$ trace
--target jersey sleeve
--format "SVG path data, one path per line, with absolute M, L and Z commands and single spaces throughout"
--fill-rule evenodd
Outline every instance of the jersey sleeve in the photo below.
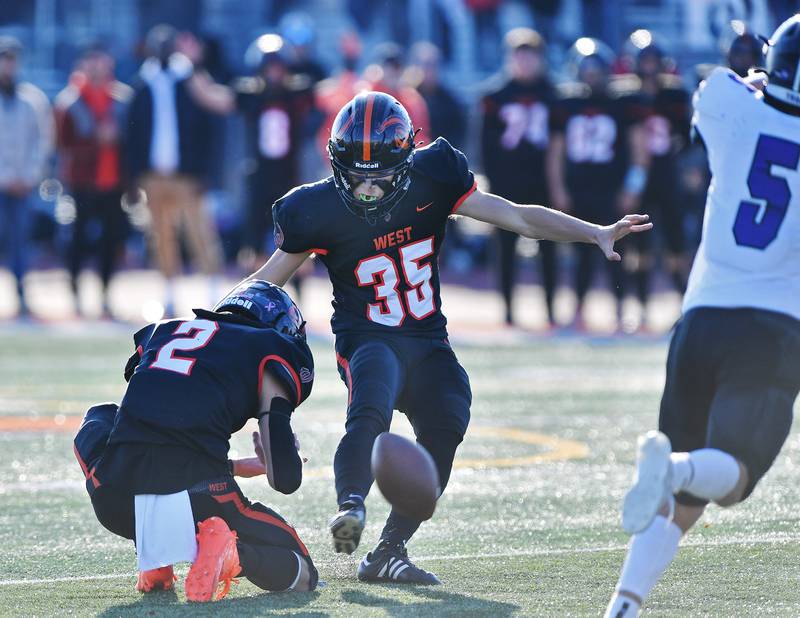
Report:
M 309 396 L 313 387 L 314 375 L 314 366 L 312 354 L 307 344 L 301 340 L 271 331 L 264 333 L 264 348 L 265 354 L 261 360 L 259 368 L 259 397 L 262 389 L 264 375 L 270 375 L 283 385 L 291 396 L 291 400 L 295 407 L 300 406 Z
M 456 212 L 466 198 L 475 191 L 477 187 L 473 173 L 469 168 L 466 156 L 459 150 L 455 148 L 443 137 L 439 137 L 426 149 L 428 158 L 423 161 L 427 171 L 440 186 L 442 194 L 442 201 L 451 206 L 450 213 Z
M 692 127 L 701 137 L 709 148 L 712 143 L 725 141 L 729 132 L 727 128 L 730 123 L 747 108 L 747 104 L 752 101 L 757 91 L 751 86 L 741 80 L 738 75 L 729 69 L 720 67 L 714 70 L 700 85 L 694 95 L 693 100 L 694 111 L 692 118 Z
M 314 237 L 314 231 L 316 222 L 307 204 L 303 204 L 303 187 L 291 191 L 283 197 L 276 201 L 272 208 L 274 224 L 274 238 L 276 247 L 287 253 L 302 253 L 313 250 L 319 246 Z

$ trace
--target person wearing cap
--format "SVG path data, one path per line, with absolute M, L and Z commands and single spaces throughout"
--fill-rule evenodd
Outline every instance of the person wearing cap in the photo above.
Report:
M 42 179 L 52 150 L 53 125 L 50 106 L 44 93 L 34 85 L 18 80 L 19 58 L 23 48 L 16 38 L 0 35 L 0 223 L 0 254 L 4 253 L 16 280 L 18 300 L 18 314 L 23 318 L 29 313 L 24 294 L 23 280 L 28 264 L 27 256 L 32 214 L 30 202 L 32 194 Z
M 114 78 L 114 60 L 106 48 L 98 43 L 85 48 L 67 86 L 55 98 L 55 113 L 57 125 L 57 143 L 61 168 L 61 176 L 75 200 L 76 215 L 68 258 L 68 264 L 77 309 L 80 314 L 78 278 L 84 261 L 92 251 L 93 245 L 97 246 L 101 282 L 103 291 L 102 312 L 104 316 L 110 316 L 108 289 L 125 237 L 127 224 L 121 201 L 123 187 L 121 137 L 132 89 Z M 92 221 L 99 225 L 99 235 L 97 243 L 90 242 L 89 231 Z
M 210 172 L 213 134 L 212 116 L 191 96 L 187 83 L 194 69 L 191 59 L 177 49 L 178 33 L 170 26 L 161 24 L 151 29 L 146 38 L 146 47 L 149 55 L 142 65 L 134 87 L 134 94 L 130 107 L 125 143 L 131 181 L 139 186 L 146 194 L 151 215 L 157 262 L 166 283 L 164 306 L 166 315 L 174 315 L 174 278 L 182 271 L 178 239 L 179 229 L 184 227 L 193 258 L 203 273 L 213 276 L 209 290 L 210 296 L 217 297 L 216 279 L 221 267 L 221 254 L 217 233 L 203 207 L 203 191 Z
M 483 121 L 481 139 L 484 168 L 493 192 L 515 202 L 550 204 L 545 169 L 546 152 L 549 142 L 549 118 L 555 98 L 555 91 L 547 75 L 544 40 L 536 31 L 526 28 L 516 28 L 507 34 L 505 40 L 508 55 L 506 72 L 483 98 L 481 104 Z M 516 247 L 519 236 L 515 233 L 497 228 L 496 233 L 498 256 L 498 278 L 505 305 L 505 322 L 510 325 L 514 323 L 512 306 L 516 263 Z M 556 283 L 556 264 L 555 245 L 549 241 L 538 242 L 549 327 L 555 325 L 553 308 Z

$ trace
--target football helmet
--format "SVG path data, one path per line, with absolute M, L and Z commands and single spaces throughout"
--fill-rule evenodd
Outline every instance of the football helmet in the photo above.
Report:
M 800 14 L 796 14 L 782 23 L 771 37 L 765 46 L 766 68 L 769 77 L 766 89 L 766 94 L 788 105 L 795 107 L 800 107 L 800 71 L 798 67 L 800 60 Z
M 731 42 L 726 55 L 728 66 L 733 70 L 741 77 L 746 77 L 751 68 L 762 66 L 763 60 L 763 52 L 762 54 L 763 43 L 754 35 L 748 32 L 736 35 Z
M 584 74 L 588 71 L 599 71 L 608 75 L 616 56 L 609 46 L 596 38 L 582 37 L 575 42 L 567 53 L 568 64 L 574 77 L 580 81 L 584 80 Z
M 415 132 L 407 111 L 394 97 L 382 92 L 373 91 L 358 94 L 339 111 L 334 121 L 327 149 L 331 163 L 336 190 L 349 210 L 374 225 L 380 217 L 388 217 L 392 209 L 406 193 L 410 185 L 409 173 L 413 160 L 412 156 L 415 146 Z M 369 199 L 366 195 L 356 196 L 353 190 L 368 179 L 383 190 L 383 196 L 377 199 Z
M 245 316 L 259 323 L 262 327 L 276 330 L 280 333 L 305 340 L 305 322 L 298 308 L 290 297 L 281 287 L 262 280 L 251 280 L 243 282 L 234 289 L 213 308 L 216 313 L 225 311 Z

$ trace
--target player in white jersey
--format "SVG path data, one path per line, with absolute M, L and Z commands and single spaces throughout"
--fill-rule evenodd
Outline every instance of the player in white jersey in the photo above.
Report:
M 775 460 L 788 434 L 792 420 L 792 410 L 800 385 L 800 126 L 800 13 L 783 23 L 773 35 L 766 52 L 767 86 L 762 94 L 726 68 L 714 70 L 695 95 L 694 129 L 706 147 L 713 179 L 708 192 L 702 241 L 691 273 L 682 314 L 671 339 L 658 431 L 652 431 L 639 439 L 636 477 L 623 505 L 622 527 L 633 536 L 618 584 L 605 614 L 607 618 L 637 617 L 644 600 L 674 558 L 681 538 L 699 519 L 709 501 L 727 507 L 746 499 Z

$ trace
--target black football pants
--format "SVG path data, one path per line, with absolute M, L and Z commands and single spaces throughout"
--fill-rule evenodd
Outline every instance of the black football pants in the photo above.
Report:
M 394 409 L 402 411 L 411 422 L 418 443 L 430 453 L 438 470 L 441 489 L 445 488 L 449 479 L 456 450 L 466 431 L 470 416 L 471 392 L 468 377 L 446 340 L 397 336 L 387 337 L 375 336 L 339 335 L 336 342 L 337 358 L 340 373 L 348 388 L 349 396 L 345 434 L 341 440 L 334 459 L 336 490 L 339 504 L 346 502 L 352 493 L 365 498 L 373 482 L 370 463 L 373 443 L 379 434 L 389 430 Z M 382 539 L 407 542 L 422 522 L 408 519 L 392 510 L 382 534 Z
M 288 590 L 299 574 L 298 556 L 307 563 L 311 573 L 311 589 L 316 586 L 318 575 L 307 549 L 292 526 L 276 512 L 257 502 L 249 502 L 231 475 L 201 482 L 188 489 L 193 515 L 196 523 L 213 516 L 221 517 L 238 536 L 237 548 L 243 576 L 262 589 L 276 591 Z M 105 446 L 112 428 L 117 408 L 116 404 L 103 404 L 90 408 L 74 441 L 74 452 L 86 478 L 86 484 L 97 519 L 110 532 L 135 541 L 135 494 L 121 483 L 115 484 L 113 479 L 98 479 L 94 473 L 105 451 Z M 123 465 L 113 469 L 124 469 Z

